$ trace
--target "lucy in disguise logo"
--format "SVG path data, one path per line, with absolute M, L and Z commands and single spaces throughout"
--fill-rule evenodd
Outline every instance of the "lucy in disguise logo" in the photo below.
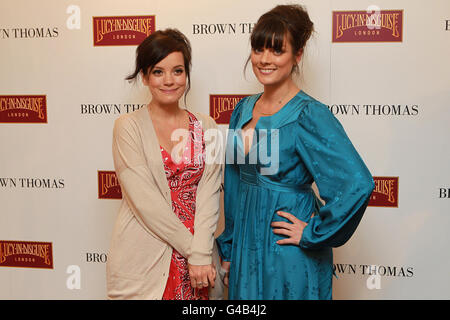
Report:
M 240 95 L 224 94 L 220 95 L 212 94 L 210 96 L 210 116 L 215 120 L 217 124 L 228 124 L 232 113 L 235 107 L 239 101 L 245 97 L 250 95 Z
M 40 268 L 53 269 L 53 264 L 52 243 L 44 242 L 14 241 L 0 240 L 0 266 L 9 267 L 17 267 Z
M 98 171 L 98 199 L 122 199 L 122 194 L 118 179 L 116 175 L 115 171 Z
M 376 7 L 372 8 L 370 7 L 365 11 L 332 11 L 332 42 L 402 42 L 403 24 L 403 10 L 380 10 Z
M 47 123 L 47 110 L 46 95 L 0 95 L 0 123 Z
M 119 46 L 136 45 L 140 44 L 146 37 L 155 31 L 155 15 L 151 16 L 131 16 L 109 17 L 93 17 L 93 26 L 94 46 L 106 46 L 115 45 Z
M 399 177 L 373 177 L 375 185 L 374 191 L 373 191 L 369 201 L 369 206 L 380 207 L 398 207 L 398 197 L 399 181 Z

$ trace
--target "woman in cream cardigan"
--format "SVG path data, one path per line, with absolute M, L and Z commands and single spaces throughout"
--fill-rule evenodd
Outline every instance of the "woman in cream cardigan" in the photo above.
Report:
M 136 52 L 136 70 L 126 79 L 131 80 L 140 75 L 144 83 L 150 90 L 152 98 L 148 106 L 117 118 L 113 132 L 113 155 L 115 168 L 122 190 L 123 198 L 113 232 L 107 267 L 107 293 L 109 299 L 209 299 L 220 299 L 223 287 L 216 277 L 216 268 L 219 264 L 214 235 L 218 218 L 222 167 L 218 158 L 220 142 L 210 138 L 216 127 L 214 120 L 208 116 L 180 108 L 178 102 L 190 85 L 191 48 L 189 42 L 182 33 L 174 29 L 167 29 L 152 34 L 139 45 Z

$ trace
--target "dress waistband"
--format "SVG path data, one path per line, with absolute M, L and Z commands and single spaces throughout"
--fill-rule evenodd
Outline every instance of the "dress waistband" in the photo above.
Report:
M 281 192 L 298 192 L 303 193 L 312 191 L 311 184 L 296 185 L 278 182 L 273 181 L 266 177 L 261 175 L 256 172 L 245 172 L 245 170 L 240 170 L 240 180 L 245 183 L 258 186 Z

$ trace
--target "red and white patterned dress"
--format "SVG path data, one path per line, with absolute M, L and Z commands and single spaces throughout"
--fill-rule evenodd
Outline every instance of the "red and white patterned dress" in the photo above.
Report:
M 189 112 L 189 135 L 185 146 L 183 152 L 181 161 L 177 161 L 176 157 L 172 157 L 168 152 L 161 147 L 161 151 L 167 180 L 171 191 L 172 207 L 173 211 L 193 235 L 194 233 L 194 223 L 197 187 L 204 170 L 205 147 L 202 128 L 200 124 L 192 113 Z M 208 300 L 208 288 L 198 289 L 192 288 L 188 270 L 188 261 L 179 253 L 174 248 L 173 251 L 167 283 L 162 299 L 165 300 Z

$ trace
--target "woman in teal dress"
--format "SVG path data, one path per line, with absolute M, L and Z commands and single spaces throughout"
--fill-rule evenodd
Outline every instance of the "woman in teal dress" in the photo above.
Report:
M 333 116 L 326 106 L 301 90 L 293 81 L 292 74 L 297 71 L 304 47 L 313 30 L 313 25 L 304 9 L 297 5 L 280 5 L 263 15 L 254 27 L 251 37 L 252 52 L 249 59 L 256 77 L 263 86 L 265 92 L 242 99 L 234 109 L 230 122 L 227 144 L 224 189 L 225 229 L 217 240 L 223 262 L 221 267 L 228 271 L 229 299 L 331 299 L 333 270 L 332 247 L 341 246 L 351 237 L 359 223 L 366 208 L 374 186 L 372 176 L 352 144 L 338 120 Z M 310 186 L 314 181 L 317 186 L 319 193 L 325 204 L 318 200 Z

